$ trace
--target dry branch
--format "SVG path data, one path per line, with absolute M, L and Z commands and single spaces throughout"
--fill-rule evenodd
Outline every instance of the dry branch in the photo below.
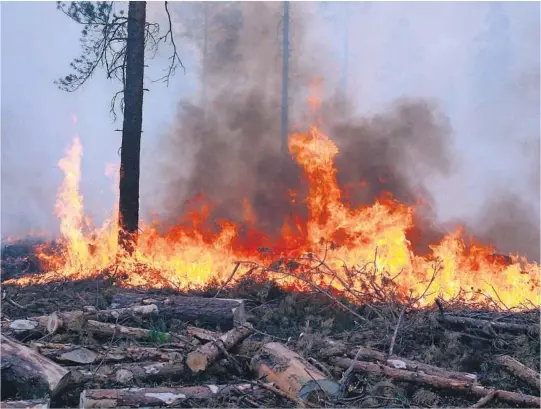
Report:
M 290 398 L 301 404 L 305 400 L 307 400 L 315 394 L 328 395 L 333 396 L 338 392 L 339 384 L 333 380 L 326 378 L 328 377 L 299 355 L 280 343 L 267 343 L 261 349 L 257 355 L 252 359 L 251 366 L 252 370 L 257 374 L 258 378 L 266 382 L 272 382 L 283 392 Z
M 131 306 L 135 304 L 146 304 L 153 303 L 157 305 L 162 313 L 168 315 L 186 322 L 198 322 L 202 325 L 218 326 L 222 329 L 230 329 L 238 325 L 244 325 L 246 321 L 244 305 L 244 301 L 239 299 L 229 299 L 179 296 L 159 297 L 152 298 L 139 294 L 124 293 L 113 296 L 111 304 L 112 308 L 124 307 Z
M 484 330 L 488 333 L 494 332 L 490 330 L 496 330 L 517 333 L 539 333 L 539 325 L 533 325 L 512 323 L 489 320 L 477 319 L 468 317 L 448 315 L 449 314 L 440 314 L 438 317 L 438 321 L 453 325 L 467 328 L 469 327 Z
M 253 330 L 252 326 L 239 326 L 227 332 L 214 341 L 208 343 L 189 353 L 186 360 L 187 366 L 195 373 L 206 370 L 211 364 L 215 362 L 224 351 L 228 351 L 252 334 Z
M 471 394 L 480 398 L 487 396 L 495 390 L 481 386 L 462 381 L 427 374 L 420 372 L 414 372 L 401 369 L 396 369 L 383 365 L 359 361 L 355 362 L 348 358 L 330 358 L 330 363 L 341 368 L 346 369 L 353 365 L 354 371 L 368 373 L 375 375 L 386 376 L 398 381 L 413 383 L 440 389 L 445 389 L 459 391 Z M 539 397 L 501 390 L 496 390 L 499 399 L 514 404 L 525 405 L 529 407 L 541 407 L 541 400 Z
M 507 355 L 495 357 L 495 361 L 503 367 L 506 371 L 525 382 L 525 383 L 539 391 L 541 389 L 540 374 L 522 364 L 522 363 Z
M 55 396 L 58 393 L 65 387 L 69 380 L 69 371 L 22 344 L 1 335 L 2 346 L 1 351 L 2 380 L 10 383 L 16 386 L 18 391 L 23 391 L 28 390 L 28 385 L 36 385 L 33 389 L 37 390 L 40 386 L 46 389 L 51 396 Z
M 264 389 L 250 384 L 234 384 L 232 385 L 210 385 L 166 388 L 168 387 L 150 388 L 106 389 L 85 390 L 81 393 L 80 400 L 80 408 L 91 409 L 89 408 L 142 407 L 176 407 L 188 405 L 192 400 L 204 400 L 232 394 L 245 393 L 257 398 L 262 398 L 266 395 Z
M 50 401 L 47 397 L 46 399 L 27 400 L 15 401 L 4 401 L 0 402 L 0 408 L 5 409 L 50 409 Z

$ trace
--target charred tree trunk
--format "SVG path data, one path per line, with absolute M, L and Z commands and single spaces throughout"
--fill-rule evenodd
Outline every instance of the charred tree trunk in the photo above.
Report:
M 124 87 L 124 114 L 122 134 L 121 157 L 119 192 L 119 234 L 118 238 L 119 252 L 125 251 L 129 254 L 133 254 L 137 241 L 137 237 L 139 217 L 139 190 L 140 168 L 140 151 L 142 127 L 144 57 L 145 41 L 146 1 L 139 2 L 129 1 L 126 54 L 126 77 Z

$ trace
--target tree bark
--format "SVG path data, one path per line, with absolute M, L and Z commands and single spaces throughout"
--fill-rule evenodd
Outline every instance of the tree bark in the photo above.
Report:
M 235 384 L 231 385 L 211 385 L 193 386 L 146 388 L 112 389 L 102 389 L 86 390 L 81 393 L 80 400 L 80 408 L 88 409 L 92 408 L 141 407 L 187 407 L 192 400 L 205 400 L 237 393 L 238 394 L 248 394 L 257 398 L 264 398 L 266 392 L 263 388 L 249 384 Z
M 186 322 L 219 327 L 223 330 L 228 330 L 238 325 L 242 325 L 246 324 L 246 319 L 244 307 L 244 301 L 239 299 L 229 299 L 179 296 L 175 295 L 167 297 L 149 296 L 127 293 L 113 296 L 111 306 L 115 308 L 132 306 L 136 304 L 152 303 L 157 305 L 160 311 L 160 315 L 163 319 L 169 316 Z
M 50 409 L 50 401 L 47 397 L 46 399 L 27 400 L 15 401 L 4 401 L 0 402 L 0 407 L 3 409 Z
M 228 351 L 252 334 L 253 330 L 252 326 L 239 326 L 229 331 L 221 336 L 216 340 L 208 343 L 198 348 L 194 351 L 189 353 L 187 356 L 186 362 L 191 371 L 195 373 L 206 370 L 209 366 L 213 364 L 224 351 Z
M 122 135 L 119 193 L 119 231 L 118 235 L 119 255 L 124 251 L 128 254 L 133 254 L 137 241 L 139 217 L 139 190 L 140 168 L 140 152 L 142 128 L 143 91 L 146 9 L 146 2 L 130 1 L 128 11 L 127 39 L 126 50 L 126 80 L 124 86 L 124 113 Z
M 496 357 L 496 362 L 505 368 L 505 370 L 523 381 L 530 386 L 538 391 L 541 391 L 540 374 L 522 364 L 522 363 L 507 355 Z
M 183 341 L 183 337 L 168 333 L 132 327 L 128 327 L 116 324 L 99 322 L 94 320 L 88 320 L 85 327 L 92 333 L 101 336 L 109 337 L 114 336 L 119 338 L 122 337 L 144 340 L 149 340 L 162 343 L 167 342 Z
M 330 379 L 320 371 L 295 352 L 290 350 L 282 344 L 273 342 L 265 344 L 257 355 L 252 359 L 251 366 L 252 370 L 256 372 L 258 378 L 265 382 L 273 382 L 279 389 L 296 402 L 302 402 L 309 399 L 312 395 L 324 392 L 331 396 L 337 393 L 339 389 L 338 383 Z
M 384 365 L 353 360 L 348 358 L 332 358 L 328 361 L 333 365 L 347 370 L 351 365 L 354 371 L 389 377 L 398 381 L 433 387 L 433 388 L 442 389 L 454 390 L 468 393 L 480 398 L 484 397 L 492 393 L 494 389 L 481 386 L 462 381 L 421 373 L 392 368 Z M 514 404 L 525 405 L 528 407 L 540 407 L 541 401 L 539 397 L 501 390 L 496 390 L 498 399 Z
M 66 385 L 70 378 L 69 371 L 22 344 L 1 335 L 2 348 L 1 349 L 1 371 L 2 389 L 4 396 L 9 395 L 9 391 L 13 388 L 20 393 L 28 392 L 36 395 L 41 393 L 40 397 L 48 394 L 53 397 L 59 393 Z M 34 398 L 39 396 L 25 396 L 23 397 Z

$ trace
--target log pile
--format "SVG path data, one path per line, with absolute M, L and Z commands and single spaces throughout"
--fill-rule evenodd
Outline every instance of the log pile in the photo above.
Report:
M 440 367 L 359 344 L 352 345 L 326 338 L 317 359 L 303 355 L 290 340 L 274 340 L 261 336 L 246 319 L 243 300 L 172 296 L 159 298 L 127 293 L 114 296 L 108 309 L 85 308 L 2 322 L 1 372 L 3 393 L 1 407 L 12 408 L 26 407 L 46 408 L 63 401 L 63 396 L 77 395 L 80 408 L 151 407 L 189 407 L 225 397 L 234 397 L 245 406 L 255 407 L 276 406 L 277 400 L 289 407 L 347 406 L 357 391 L 351 380 L 355 374 L 386 379 L 394 383 L 418 385 L 436 394 L 454 393 L 478 401 L 471 407 L 482 407 L 493 401 L 516 406 L 541 407 L 539 373 L 508 355 L 497 356 L 494 363 L 520 386 L 515 390 L 502 390 L 483 383 L 476 374 Z M 442 313 L 438 319 L 444 325 L 456 327 L 467 325 L 486 334 L 505 332 L 514 334 L 524 332 L 520 325 L 498 321 L 478 322 L 463 316 L 452 316 Z M 151 325 L 164 316 L 173 316 L 187 324 L 179 331 L 158 329 Z M 51 337 L 79 333 L 79 342 L 62 343 L 50 341 Z M 194 326 L 206 324 L 207 328 Z

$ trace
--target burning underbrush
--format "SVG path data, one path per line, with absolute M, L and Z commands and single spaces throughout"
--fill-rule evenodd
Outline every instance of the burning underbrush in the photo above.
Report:
M 213 217 L 214 204 L 201 197 L 190 202 L 180 223 L 165 230 L 157 223 L 142 226 L 135 256 L 117 254 L 117 224 L 114 216 L 98 229 L 85 217 L 79 188 L 82 147 L 77 137 L 59 164 L 65 175 L 56 206 L 62 237 L 55 242 L 7 244 L 2 250 L 2 328 L 3 336 L 2 363 L 2 399 L 51 399 L 54 407 L 138 407 L 142 406 L 337 407 L 404 407 L 469 406 L 481 399 L 475 406 L 539 406 L 539 265 L 519 255 L 500 256 L 490 247 L 465 238 L 459 229 L 430 245 L 428 254 L 416 254 L 410 233 L 415 229 L 415 208 L 400 202 L 387 192 L 366 205 L 354 206 L 347 201 L 338 183 L 334 162 L 339 148 L 315 125 L 306 132 L 290 135 L 289 150 L 303 174 L 304 192 L 288 191 L 292 210 L 302 205 L 305 211 L 288 215 L 276 235 L 261 230 L 249 199 L 239 199 L 242 222 Z M 29 379 L 36 384 L 29 390 L 22 386 Z

